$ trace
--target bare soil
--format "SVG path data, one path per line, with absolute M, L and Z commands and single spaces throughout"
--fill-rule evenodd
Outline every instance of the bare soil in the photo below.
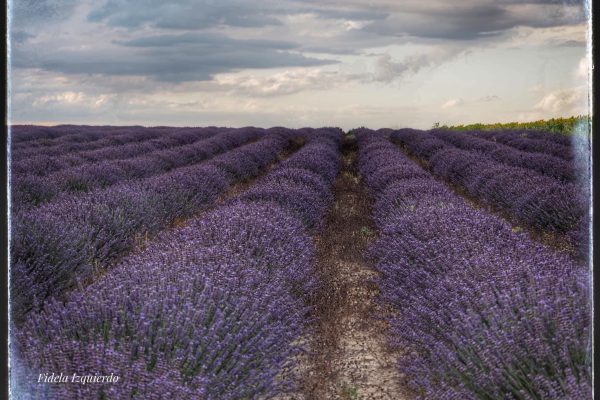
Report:
M 377 303 L 378 289 L 373 280 L 377 273 L 366 263 L 365 254 L 368 246 L 376 237 L 376 230 L 370 218 L 370 200 L 364 190 L 357 171 L 357 149 L 355 140 L 346 139 L 342 145 L 343 165 L 333 189 L 335 202 L 326 216 L 324 226 L 315 239 L 318 252 L 317 273 L 322 286 L 313 301 L 315 309 L 315 326 L 309 337 L 305 338 L 311 350 L 301 361 L 299 373 L 301 377 L 298 392 L 276 397 L 280 399 L 304 399 L 308 400 L 335 399 L 357 400 L 362 399 L 391 399 L 400 400 L 409 398 L 402 390 L 402 379 L 396 367 L 398 354 L 387 348 L 385 335 L 387 328 L 386 322 L 382 319 L 383 311 Z

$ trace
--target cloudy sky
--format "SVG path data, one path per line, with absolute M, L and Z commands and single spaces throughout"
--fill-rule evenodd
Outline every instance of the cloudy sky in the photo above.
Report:
M 585 0 L 556 1 L 550 0 L 318 0 L 135 0 L 13 0 L 10 6 L 10 47 L 11 122 L 45 124 L 72 123 L 124 125 L 223 126 L 339 126 L 345 129 L 356 127 L 430 127 L 437 122 L 444 124 L 519 121 L 587 113 L 588 63 L 586 56 L 587 20 Z

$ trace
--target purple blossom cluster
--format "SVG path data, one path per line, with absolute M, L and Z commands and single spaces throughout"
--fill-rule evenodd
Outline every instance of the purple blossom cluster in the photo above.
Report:
M 591 399 L 591 312 L 588 271 L 567 257 L 533 241 L 526 233 L 514 231 L 507 222 L 470 205 L 432 177 L 417 172 L 420 168 L 378 132 L 363 129 L 355 132 L 359 143 L 359 169 L 363 180 L 374 200 L 373 214 L 380 236 L 368 252 L 379 273 L 377 282 L 381 291 L 380 299 L 392 313 L 386 317 L 390 323 L 389 343 L 401 351 L 398 366 L 419 399 L 499 399 L 530 400 L 553 399 Z M 437 145 L 434 137 L 425 146 L 415 148 L 425 153 Z M 379 176 L 385 168 L 384 178 Z
M 544 231 L 564 233 L 571 238 L 575 238 L 574 232 L 582 231 L 589 218 L 589 208 L 585 190 L 577 183 L 563 182 L 551 177 L 542 175 L 531 169 L 512 166 L 496 160 L 492 157 L 478 151 L 461 149 L 437 137 L 435 133 L 424 131 L 402 129 L 392 133 L 392 139 L 405 145 L 412 154 L 426 161 L 434 174 L 463 189 L 470 195 L 488 205 L 508 213 L 519 223 Z M 587 241 L 571 243 L 580 251 L 582 256 L 586 254 L 581 250 L 587 246 Z
M 11 250 L 11 298 L 14 317 L 18 319 L 33 306 L 40 304 L 50 295 L 58 296 L 78 280 L 85 280 L 100 273 L 105 265 L 133 247 L 140 237 L 155 233 L 176 220 L 188 217 L 212 205 L 225 190 L 234 182 L 254 176 L 269 165 L 287 145 L 288 140 L 277 134 L 268 134 L 258 141 L 238 147 L 238 143 L 246 141 L 246 132 L 240 131 L 236 140 L 231 140 L 233 133 L 223 134 L 223 142 L 200 154 L 226 152 L 207 161 L 144 179 L 128 181 L 79 195 L 63 195 L 34 209 L 19 210 L 13 215 Z M 239 175 L 231 175 L 231 170 L 244 171 Z
M 331 198 L 328 189 L 336 178 L 339 168 L 340 158 L 336 141 L 322 138 L 312 140 L 293 156 L 281 163 L 276 170 L 255 185 L 239 198 L 243 201 L 267 201 L 272 202 L 289 211 L 308 228 L 318 228 L 323 215 L 325 211 L 331 202 Z
M 191 143 L 154 151 L 128 159 L 108 160 L 97 162 L 89 162 L 79 166 L 58 171 L 47 176 L 40 176 L 28 174 L 21 174 L 13 178 L 12 187 L 13 202 L 16 208 L 35 206 L 53 199 L 61 194 L 71 192 L 87 192 L 132 179 L 141 179 L 169 171 L 173 169 L 197 163 L 229 149 L 257 139 L 263 135 L 262 131 L 233 130 L 224 132 L 205 139 L 197 138 L 192 138 Z
M 303 348 L 299 338 L 306 328 L 307 305 L 304 299 L 314 291 L 316 283 L 312 269 L 315 251 L 308 229 L 297 216 L 296 208 L 304 198 L 294 202 L 280 203 L 277 198 L 252 198 L 243 194 L 203 216 L 190 220 L 186 226 L 163 232 L 142 251 L 126 256 L 109 272 L 88 286 L 71 292 L 65 302 L 49 300 L 42 311 L 28 314 L 26 321 L 16 331 L 13 352 L 25 379 L 13 385 L 33 398 L 78 398 L 81 392 L 89 399 L 173 398 L 184 399 L 237 399 L 267 397 L 292 388 L 293 377 L 285 374 Z M 271 170 L 256 186 L 269 186 L 279 183 L 281 192 L 306 187 L 320 199 L 331 199 L 331 178 L 336 176 L 340 156 L 335 157 L 341 136 L 317 131 L 305 135 L 308 142 L 303 148 Z M 122 377 L 122 383 L 98 385 L 85 388 L 32 384 L 40 373 L 51 369 L 58 371 L 82 371 L 99 374 L 115 374 Z M 332 158 L 325 165 L 336 170 L 312 171 L 312 160 L 319 155 Z M 322 202 L 314 202 L 306 206 L 321 210 Z M 269 137 L 282 137 L 271 133 Z

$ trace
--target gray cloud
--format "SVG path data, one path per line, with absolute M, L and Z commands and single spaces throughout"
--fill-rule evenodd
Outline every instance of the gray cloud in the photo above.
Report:
M 11 11 L 12 25 L 20 29 L 23 25 L 47 22 L 52 19 L 63 19 L 70 15 L 77 4 L 77 0 L 19 0 L 11 2 Z
M 477 100 L 480 102 L 492 102 L 501 100 L 501 98 L 499 96 L 495 95 L 487 95 Z
M 301 48 L 302 51 L 310 53 L 318 53 L 334 55 L 356 55 L 360 54 L 360 49 L 353 48 L 347 47 L 338 47 L 336 46 L 332 47 L 322 46 L 302 45 Z
M 134 28 L 146 24 L 158 28 L 196 30 L 220 26 L 245 27 L 261 27 L 273 25 L 282 25 L 281 18 L 288 15 L 307 14 L 314 14 L 320 17 L 332 19 L 366 20 L 371 21 L 384 19 L 387 15 L 386 11 L 360 7 L 332 7 L 322 6 L 317 3 L 311 4 L 307 1 L 279 0 L 260 0 L 252 2 L 240 0 L 186 0 L 175 2 L 166 2 L 151 0 L 109 0 L 94 9 L 88 14 L 88 20 L 96 22 L 105 22 L 112 26 Z
M 503 32 L 513 28 L 522 26 L 536 28 L 543 28 L 579 24 L 584 21 L 585 15 L 580 5 L 560 5 L 553 2 L 520 3 L 486 2 L 473 2 L 469 1 L 446 3 L 434 1 L 418 6 L 398 7 L 397 12 L 391 13 L 387 19 L 369 25 L 364 29 L 385 36 L 413 37 L 431 39 L 474 40 L 497 36 Z
M 107 2 L 91 11 L 87 18 L 91 21 L 98 22 L 104 21 L 112 26 L 134 28 L 146 24 L 159 28 L 174 29 L 203 29 L 223 25 L 242 27 L 260 27 L 270 25 L 277 25 L 281 23 L 273 14 L 273 10 L 269 6 L 269 1 L 254 3 L 235 0 L 216 1 L 212 0 L 167 2 L 152 0 L 133 1 L 129 0 L 108 0 Z M 271 5 L 278 9 L 274 1 Z
M 150 76 L 160 81 L 177 82 L 210 80 L 214 74 L 242 69 L 326 65 L 335 61 L 310 58 L 288 51 L 296 46 L 292 43 L 281 41 L 255 40 L 240 40 L 217 34 L 199 34 L 163 35 L 143 37 L 126 41 L 116 42 L 114 48 L 62 49 L 49 49 L 39 46 L 31 51 L 16 48 L 13 57 L 13 66 L 19 68 L 35 68 L 67 74 L 86 74 Z
M 383 54 L 376 60 L 375 67 L 375 71 L 373 79 L 376 81 L 385 82 L 390 82 L 409 72 L 417 72 L 422 68 L 430 65 L 430 60 L 424 55 L 409 58 L 400 62 L 395 62 L 389 54 Z
M 11 32 L 11 40 L 15 43 L 19 44 L 24 43 L 28 40 L 35 37 L 35 35 L 29 33 L 24 31 L 16 30 L 18 31 L 15 31 Z
M 192 46 L 196 48 L 207 47 L 207 50 L 218 45 L 222 49 L 226 50 L 244 48 L 249 48 L 256 49 L 258 48 L 284 50 L 290 50 L 298 47 L 297 44 L 287 41 L 263 40 L 250 39 L 248 40 L 239 40 L 233 39 L 221 34 L 209 33 L 186 33 L 184 34 L 147 36 L 129 40 L 121 41 L 113 41 L 113 43 L 133 47 L 169 47 L 181 45 L 184 46 Z
M 502 4 L 543 4 L 566 5 L 579 5 L 584 6 L 587 0 L 528 0 L 524 1 L 520 0 L 500 0 L 499 3 Z
M 375 33 L 381 36 L 403 36 L 423 38 L 439 38 L 459 40 L 473 40 L 497 35 L 501 32 L 519 26 L 526 26 L 535 28 L 568 25 L 582 22 L 585 17 L 584 0 L 537 0 L 521 1 L 511 0 L 497 1 L 487 0 L 481 1 L 467 0 L 448 2 L 439 0 L 395 2 L 376 0 L 370 2 L 329 0 L 319 1 L 289 1 L 258 0 L 251 3 L 239 0 L 226 0 L 220 1 L 208 0 L 196 1 L 186 0 L 175 3 L 152 0 L 137 1 L 127 0 L 110 0 L 93 9 L 88 18 L 92 21 L 105 22 L 112 26 L 134 28 L 146 24 L 157 28 L 194 30 L 221 26 L 244 27 L 262 27 L 282 24 L 282 18 L 289 15 L 313 14 L 320 18 L 371 22 L 363 31 Z
M 437 66 L 455 57 L 465 49 L 450 46 L 448 47 L 438 48 L 426 53 L 419 54 L 408 57 L 400 61 L 396 61 L 388 54 L 372 55 L 377 56 L 375 63 L 375 70 L 373 76 L 374 81 L 389 83 L 410 73 L 415 74 L 424 68 Z
M 587 43 L 585 41 L 581 40 L 566 40 L 568 41 L 561 42 L 556 44 L 556 45 L 564 47 L 576 47 L 585 48 Z
M 322 18 L 351 20 L 360 21 L 375 21 L 384 19 L 390 14 L 384 10 L 379 10 L 372 7 L 339 7 L 333 8 L 320 6 L 319 3 L 315 3 L 312 7 L 296 8 L 292 6 L 288 7 L 288 12 L 291 12 L 299 14 L 304 13 L 310 13 Z

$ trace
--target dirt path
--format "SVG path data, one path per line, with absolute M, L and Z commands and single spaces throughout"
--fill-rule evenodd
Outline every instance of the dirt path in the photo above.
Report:
M 370 218 L 369 200 L 364 191 L 357 172 L 357 142 L 346 139 L 342 145 L 343 166 L 334 188 L 335 205 L 327 213 L 324 227 L 316 239 L 318 254 L 318 274 L 324 287 L 315 299 L 317 323 L 314 335 L 309 341 L 312 350 L 306 361 L 303 373 L 302 393 L 287 398 L 316 400 L 327 399 L 389 399 L 400 400 L 405 398 L 400 389 L 401 378 L 395 366 L 397 356 L 386 349 L 385 332 L 386 326 L 384 321 L 375 318 L 379 313 L 375 301 L 378 291 L 376 285 L 370 281 L 376 274 L 364 260 L 364 253 L 369 244 L 375 237 L 375 231 Z

